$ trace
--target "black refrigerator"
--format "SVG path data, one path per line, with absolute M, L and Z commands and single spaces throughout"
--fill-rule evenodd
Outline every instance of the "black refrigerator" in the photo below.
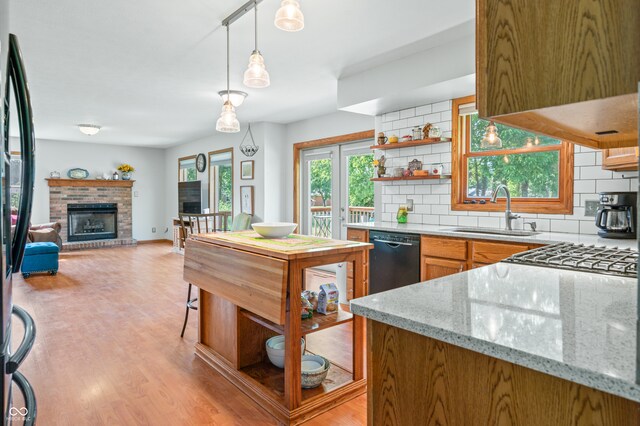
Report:
M 0 274 L 2 278 L 2 286 L 0 304 L 2 323 L 0 330 L 0 341 L 2 345 L 0 353 L 1 365 L 4 371 L 2 388 L 2 405 L 3 425 L 17 424 L 34 425 L 37 413 L 34 390 L 26 378 L 19 371 L 20 366 L 30 352 L 35 339 L 35 325 L 30 315 L 12 302 L 12 274 L 19 272 L 24 252 L 30 220 L 33 195 L 34 169 L 34 138 L 32 118 L 31 103 L 22 56 L 16 36 L 9 33 L 8 18 L 8 0 L 0 0 L 0 96 L 2 100 L 0 108 L 1 125 L 0 130 L 2 145 L 0 167 L 0 238 L 2 242 L 0 261 Z M 17 348 L 12 347 L 12 322 L 17 319 L 24 324 L 24 334 Z M 14 404 L 12 396 L 12 389 L 18 389 L 23 395 L 23 402 Z M 16 137 L 13 141 L 9 138 L 12 134 Z

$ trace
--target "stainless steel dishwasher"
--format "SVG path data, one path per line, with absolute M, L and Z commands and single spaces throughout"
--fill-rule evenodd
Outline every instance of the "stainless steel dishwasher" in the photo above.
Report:
M 380 231 L 369 231 L 369 238 L 374 247 L 370 252 L 369 294 L 377 293 L 420 282 L 420 235 Z

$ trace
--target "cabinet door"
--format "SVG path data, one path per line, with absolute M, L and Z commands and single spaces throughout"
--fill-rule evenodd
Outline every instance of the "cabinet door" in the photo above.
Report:
M 430 280 L 462 272 L 466 269 L 466 262 L 455 260 L 442 259 L 423 256 L 423 259 L 421 271 L 421 280 L 424 281 Z
M 628 148 L 618 148 L 602 150 L 603 159 L 602 160 L 602 168 L 608 170 L 623 171 L 638 170 L 638 147 L 632 147 Z

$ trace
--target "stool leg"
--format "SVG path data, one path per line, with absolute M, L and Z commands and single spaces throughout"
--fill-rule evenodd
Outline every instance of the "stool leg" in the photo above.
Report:
M 188 320 L 189 312 L 192 309 L 197 310 L 197 307 L 191 305 L 197 301 L 197 298 L 192 300 L 191 299 L 192 284 L 190 282 L 188 286 L 188 291 L 186 307 L 185 318 L 181 334 L 181 339 L 184 335 L 184 334 Z

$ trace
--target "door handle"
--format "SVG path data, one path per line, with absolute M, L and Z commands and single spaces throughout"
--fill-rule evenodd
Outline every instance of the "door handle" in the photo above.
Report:
M 34 391 L 32 386 L 26 378 L 20 372 L 16 371 L 12 374 L 12 381 L 15 382 L 23 395 L 25 403 L 25 407 L 20 408 L 10 407 L 8 416 L 10 420 L 15 416 L 21 417 L 19 418 L 23 420 L 23 426 L 34 426 L 37 415 L 37 405 Z
M 14 304 L 12 313 L 16 316 L 23 322 L 25 331 L 21 344 L 15 352 L 9 358 L 6 365 L 6 373 L 9 374 L 16 372 L 19 367 L 29 353 L 33 346 L 35 340 L 36 330 L 35 324 L 32 317 L 25 310 Z
M 16 225 L 11 251 L 13 272 L 19 272 L 26 243 L 33 201 L 34 169 L 34 160 L 35 141 L 33 129 L 31 102 L 25 71 L 17 38 L 14 34 L 9 34 L 9 49 L 8 70 L 9 78 L 12 82 L 16 103 L 20 131 L 22 163 L 22 183 L 18 221 Z M 8 112 L 10 90 L 6 90 L 4 101 Z M 5 127 L 5 148 L 9 147 L 8 139 L 10 134 Z M 4 125 L 8 127 L 9 117 Z
M 403 246 L 412 246 L 412 244 L 408 243 L 391 241 L 378 239 L 374 239 L 374 242 L 379 242 L 389 244 L 393 244 L 398 246 L 402 245 Z

